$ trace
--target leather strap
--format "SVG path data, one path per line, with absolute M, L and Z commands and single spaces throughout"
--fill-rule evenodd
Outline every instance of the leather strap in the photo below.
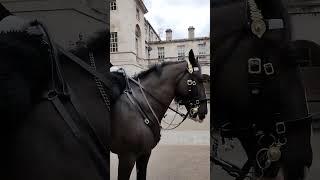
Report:
M 93 161 L 97 167 L 99 174 L 103 179 L 107 179 L 108 171 L 107 172 L 108 165 L 107 158 L 107 152 L 103 153 L 99 152 L 96 148 L 97 146 L 92 142 L 94 142 L 94 138 L 93 138 L 91 133 L 87 134 L 88 132 L 81 131 L 79 127 L 80 127 L 74 120 L 64 105 L 61 101 L 58 95 L 57 95 L 53 97 L 52 98 L 48 97 L 48 100 L 50 100 L 63 119 L 69 127 L 80 144 L 86 149 L 90 156 Z
M 143 109 L 139 103 L 138 103 L 137 99 L 133 96 L 127 91 L 123 92 L 125 93 L 132 104 L 137 108 L 141 115 L 145 124 L 150 128 L 154 136 L 156 142 L 157 144 L 160 140 L 161 136 L 161 128 L 158 123 L 156 123 L 150 118 L 148 116 L 143 110 Z M 133 92 L 132 90 L 131 92 Z
M 79 129 L 77 125 L 75 123 L 70 115 L 65 108 L 58 96 L 58 95 L 53 96 L 55 97 L 48 97 L 48 99 L 52 102 L 56 109 L 63 118 L 64 120 L 71 130 L 75 137 L 80 138 L 81 138 L 81 134 Z
M 94 70 L 87 64 L 82 60 L 73 54 L 65 50 L 60 46 L 57 43 L 56 45 L 58 50 L 66 56 L 75 63 L 77 64 L 92 75 L 99 79 L 110 91 L 112 89 L 110 88 L 112 85 L 113 84 L 112 81 L 106 78 L 100 73 Z

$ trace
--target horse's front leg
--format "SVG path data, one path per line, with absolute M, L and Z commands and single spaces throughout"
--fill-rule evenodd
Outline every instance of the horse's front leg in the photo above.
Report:
M 133 154 L 120 154 L 122 155 L 118 155 L 119 162 L 118 169 L 118 180 L 129 180 L 130 178 L 131 173 L 134 166 L 136 160 L 136 156 Z
M 143 156 L 138 157 L 136 165 L 137 176 L 137 180 L 146 180 L 147 171 L 147 167 L 148 163 L 151 153 L 152 152 L 141 155 Z

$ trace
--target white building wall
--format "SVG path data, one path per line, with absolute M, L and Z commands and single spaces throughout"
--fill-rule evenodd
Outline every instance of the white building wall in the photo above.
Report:
M 110 52 L 110 60 L 113 65 L 117 66 L 121 66 L 128 71 L 133 72 L 140 71 L 146 69 L 146 60 L 148 56 L 146 52 L 146 47 L 148 47 L 146 41 L 148 42 L 150 32 L 153 31 L 154 37 L 158 37 L 157 33 L 153 29 L 147 21 L 148 29 L 148 34 L 145 33 L 145 21 L 144 15 L 147 11 L 144 5 L 141 4 L 143 0 L 117 0 L 117 10 L 110 10 L 110 32 L 117 32 L 118 40 L 118 52 Z M 139 38 L 138 44 L 138 48 L 136 48 L 136 28 L 139 27 L 141 34 Z M 140 20 L 137 19 L 137 7 L 139 10 L 139 14 Z

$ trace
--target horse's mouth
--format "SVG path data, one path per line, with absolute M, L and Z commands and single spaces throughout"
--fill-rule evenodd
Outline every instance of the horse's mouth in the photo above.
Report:
M 206 115 L 204 114 L 195 114 L 189 117 L 191 118 L 191 119 L 196 122 L 202 123 L 204 120 Z
M 205 119 L 206 115 L 207 114 L 200 114 L 198 115 L 200 120 L 203 121 Z

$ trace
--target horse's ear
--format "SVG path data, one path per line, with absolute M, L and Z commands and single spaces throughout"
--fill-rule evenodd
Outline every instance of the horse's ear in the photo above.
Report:
M 198 66 L 198 62 L 194 55 L 194 53 L 192 49 L 189 51 L 189 60 L 191 64 L 193 67 L 197 67 Z

